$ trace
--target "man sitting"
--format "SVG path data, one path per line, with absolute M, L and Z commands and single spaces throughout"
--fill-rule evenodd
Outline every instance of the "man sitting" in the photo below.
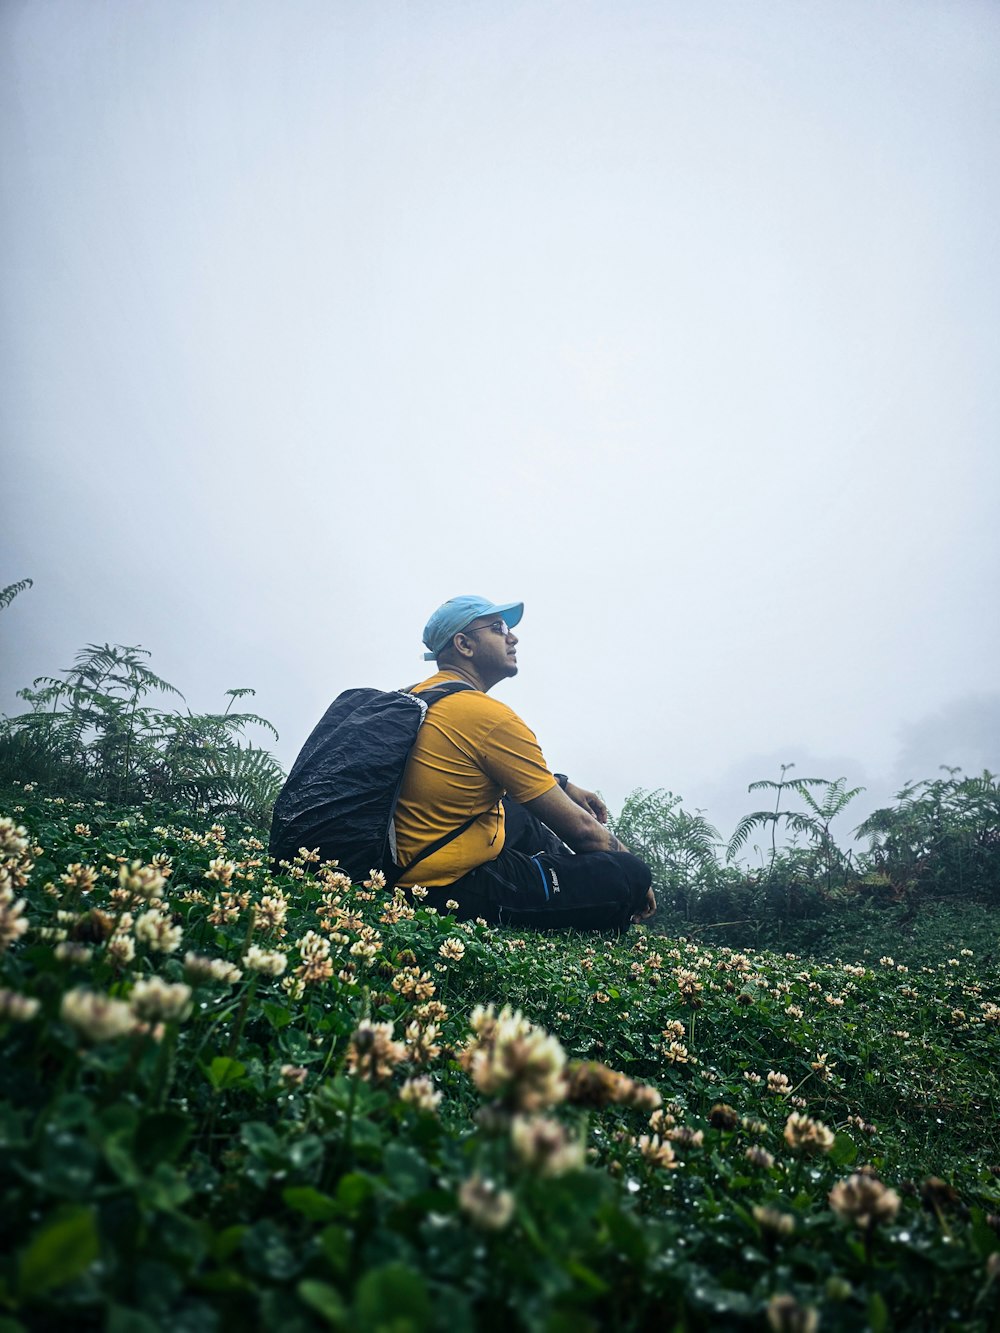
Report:
M 405 867 L 438 838 L 476 816 L 467 829 L 400 877 L 401 886 L 421 885 L 430 890 L 424 904 L 453 912 L 460 919 L 482 918 L 492 923 L 535 928 L 627 929 L 630 922 L 648 919 L 655 910 L 650 870 L 605 827 L 608 812 L 600 797 L 550 772 L 535 735 L 510 707 L 487 696 L 493 685 L 518 673 L 515 627 L 523 615 L 523 603 L 497 605 L 479 596 L 453 597 L 433 613 L 424 631 L 425 660 L 436 660 L 438 671 L 413 689 L 415 694 L 446 681 L 462 680 L 473 687 L 446 696 L 429 709 L 408 760 L 395 813 L 396 862 Z

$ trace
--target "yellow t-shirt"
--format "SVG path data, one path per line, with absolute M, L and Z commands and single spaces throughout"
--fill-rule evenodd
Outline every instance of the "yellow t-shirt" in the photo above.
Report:
M 480 691 L 467 689 L 443 698 L 429 708 L 408 759 L 395 814 L 396 862 L 405 867 L 422 849 L 478 812 L 479 816 L 469 828 L 401 877 L 400 885 L 446 886 L 472 869 L 497 857 L 504 846 L 504 821 L 501 799 L 507 792 L 520 803 L 533 800 L 556 785 L 534 734 L 511 708 Z M 417 694 L 440 683 L 461 678 L 454 671 L 440 671 L 414 688 Z

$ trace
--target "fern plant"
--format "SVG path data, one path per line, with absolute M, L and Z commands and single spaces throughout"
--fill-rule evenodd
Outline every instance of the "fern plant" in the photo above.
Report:
M 73 794 L 86 794 L 120 804 L 154 799 L 192 804 L 209 813 L 232 814 L 263 825 L 285 775 L 272 755 L 246 738 L 247 728 L 260 727 L 278 737 L 271 723 L 254 712 L 232 712 L 234 703 L 255 692 L 247 688 L 227 691 L 229 702 L 223 713 L 201 715 L 158 707 L 156 697 L 171 695 L 184 700 L 179 690 L 150 669 L 148 651 L 138 646 L 89 644 L 77 654 L 74 665 L 57 676 L 40 677 L 18 695 L 30 705 L 30 712 L 4 720 L 0 740 L 0 779 L 35 779 Z
M 143 659 L 149 657 L 148 651 L 136 646 L 89 644 L 77 653 L 73 667 L 63 670 L 60 677 L 47 676 L 36 678 L 32 686 L 17 692 L 31 707 L 31 713 L 11 720 L 14 727 L 32 728 L 65 763 L 79 766 L 108 799 L 118 802 L 143 798 L 142 774 L 154 751 L 158 711 L 142 702 L 152 693 L 171 693 L 183 698 L 178 690 L 150 670 Z
M 251 688 L 226 690 L 230 702 L 222 714 L 174 713 L 164 721 L 162 771 L 172 789 L 186 800 L 219 813 L 239 813 L 260 823 L 267 817 L 284 780 L 283 770 L 270 753 L 259 747 L 244 743 L 243 736 L 248 727 L 257 726 L 267 730 L 277 739 L 279 734 L 268 720 L 255 713 L 234 713 L 230 711 L 236 700 L 255 694 Z
M 773 876 L 778 855 L 777 837 L 779 825 L 794 836 L 806 836 L 816 860 L 822 865 L 826 890 L 831 891 L 835 871 L 848 872 L 852 854 L 841 852 L 831 834 L 830 825 L 865 788 L 859 786 L 848 789 L 844 777 L 832 781 L 820 778 L 785 778 L 793 764 L 783 764 L 778 781 L 766 779 L 749 784 L 748 791 L 769 790 L 776 792 L 774 810 L 758 810 L 742 817 L 727 846 L 726 858 L 731 864 L 757 827 L 770 828 L 771 850 L 767 876 L 768 882 Z M 782 798 L 792 792 L 806 804 L 806 810 L 781 809 Z M 791 882 L 789 877 L 786 895 L 790 900 Z M 819 788 L 820 795 L 813 794 Z
M 690 812 L 682 809 L 680 797 L 663 789 L 648 791 L 638 788 L 628 796 L 619 815 L 610 821 L 613 831 L 630 850 L 644 860 L 652 870 L 654 884 L 688 915 L 693 901 L 715 886 L 721 872 L 717 852 L 721 836 L 700 811 Z
M 1000 778 L 987 770 L 975 777 L 964 777 L 960 768 L 942 766 L 946 777 L 907 783 L 896 796 L 897 806 L 877 809 L 856 829 L 856 834 L 869 840 L 868 862 L 871 870 L 887 878 L 897 898 L 911 900 L 922 892 L 1000 901 Z

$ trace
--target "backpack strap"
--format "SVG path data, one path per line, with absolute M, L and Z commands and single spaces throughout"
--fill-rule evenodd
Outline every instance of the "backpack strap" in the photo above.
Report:
M 444 834 L 423 850 L 404 867 L 400 868 L 397 878 L 409 872 L 416 864 L 438 851 L 466 831 L 484 812 L 477 812 L 464 822 L 459 827 Z
M 399 868 L 397 879 L 411 870 L 416 864 L 435 853 L 466 831 L 484 812 L 477 812 L 455 829 L 444 834 L 422 850 L 404 867 Z M 456 692 L 476 688 L 469 683 L 462 681 L 446 681 L 414 697 L 426 702 L 428 708 L 442 699 Z
M 471 683 L 464 681 L 445 681 L 440 684 L 413 696 L 422 701 L 429 707 L 444 698 L 459 691 L 476 689 Z M 412 694 L 416 686 L 411 686 L 404 690 L 403 693 Z

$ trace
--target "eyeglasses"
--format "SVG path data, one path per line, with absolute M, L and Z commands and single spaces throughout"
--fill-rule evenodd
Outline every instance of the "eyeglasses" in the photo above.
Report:
M 468 634 L 488 630 L 503 637 L 507 637 L 511 632 L 506 622 L 501 619 L 484 626 L 477 626 L 468 628 L 462 632 Z

